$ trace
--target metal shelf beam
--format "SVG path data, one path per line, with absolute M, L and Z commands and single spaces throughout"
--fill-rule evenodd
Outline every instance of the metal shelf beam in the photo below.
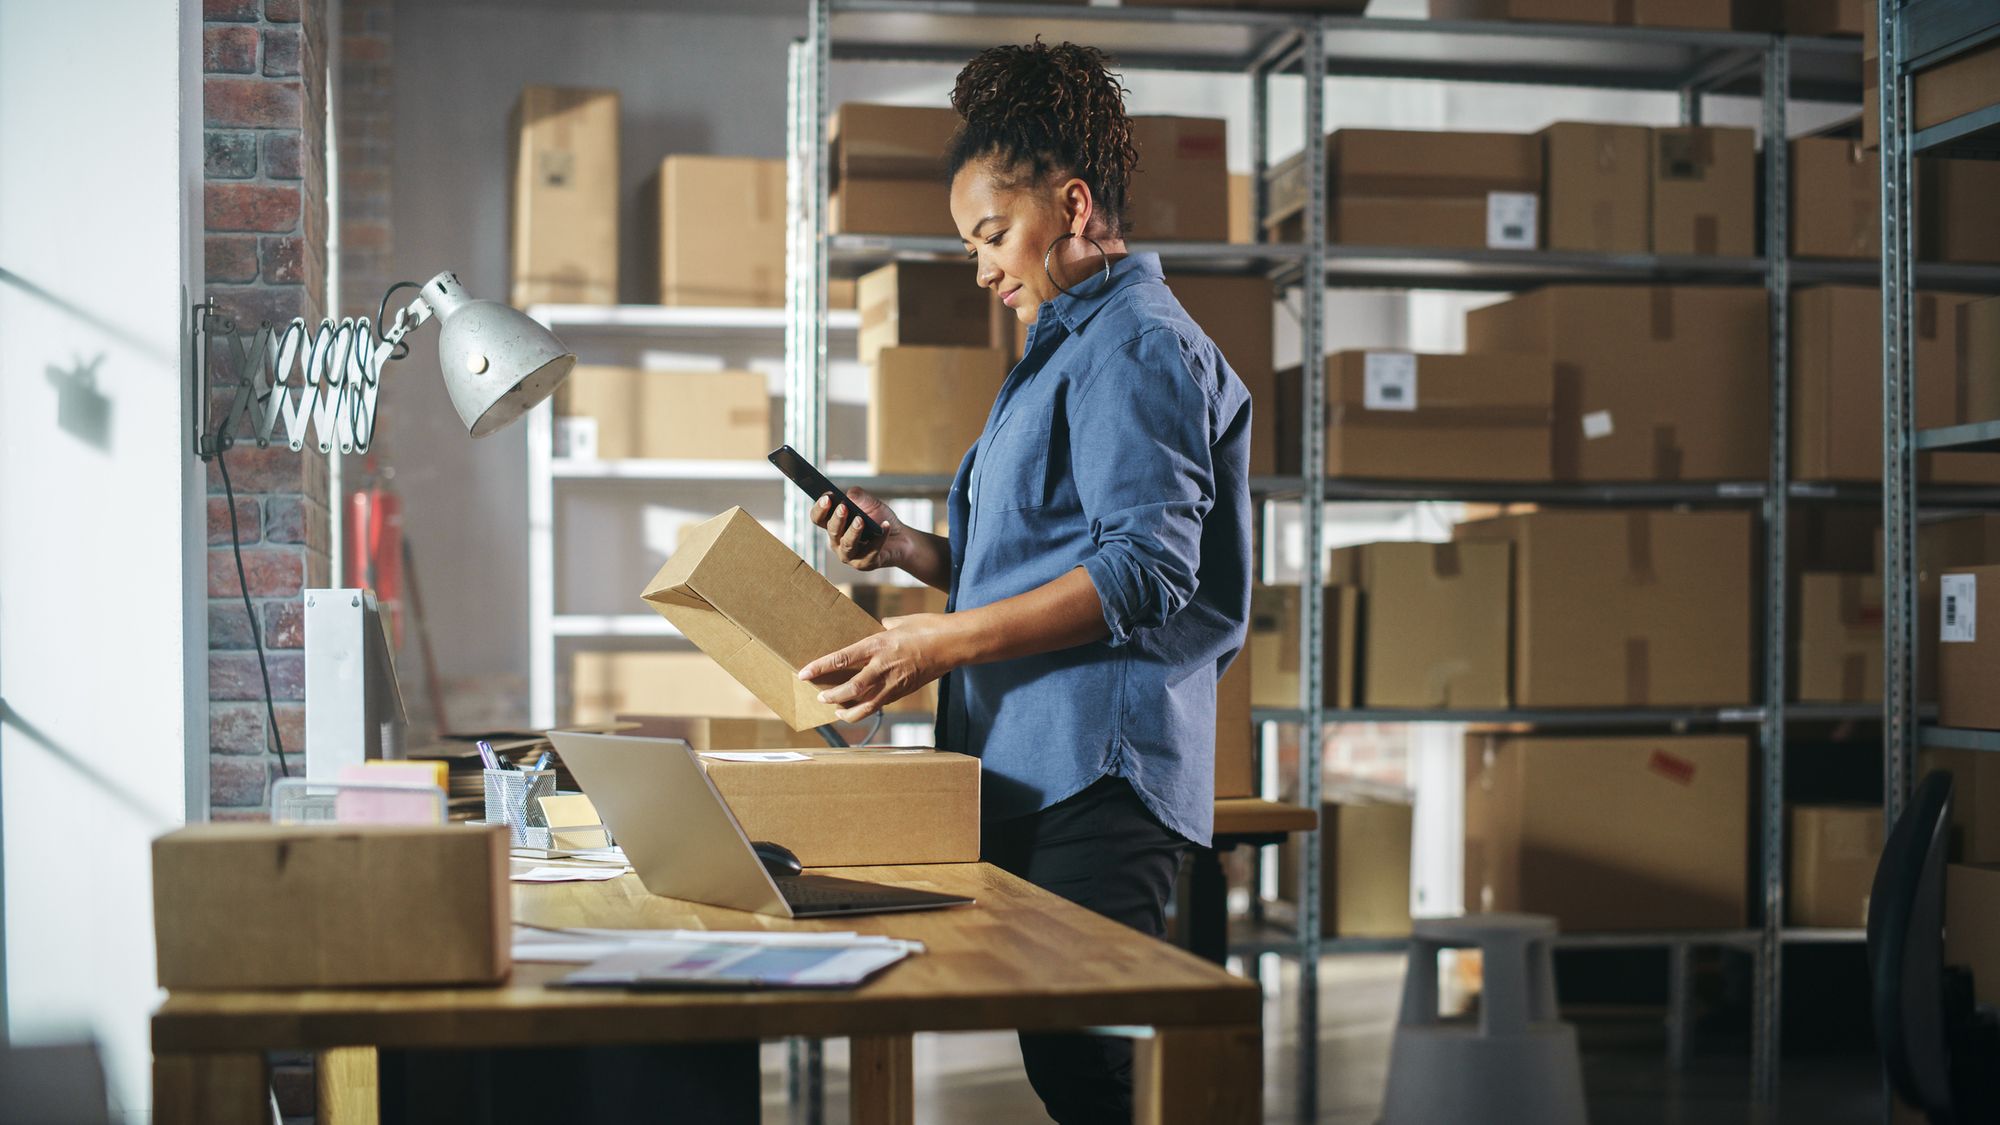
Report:
M 2000 731 L 1934 726 L 1923 726 L 1919 733 L 1919 745 L 1928 748 L 1994 752 L 2000 752 Z
M 2000 451 L 2000 421 L 1981 422 L 1917 431 L 1914 436 L 1914 448 L 1921 451 L 1988 452 Z

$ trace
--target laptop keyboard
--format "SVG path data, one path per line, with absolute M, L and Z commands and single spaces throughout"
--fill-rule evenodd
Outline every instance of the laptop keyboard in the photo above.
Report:
M 905 905 L 911 900 L 908 892 L 825 876 L 808 876 L 776 879 L 781 895 L 792 907 L 896 905 Z

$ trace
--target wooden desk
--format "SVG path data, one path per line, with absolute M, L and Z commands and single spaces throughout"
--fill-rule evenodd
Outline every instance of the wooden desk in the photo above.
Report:
M 853 1039 L 853 1121 L 873 1125 L 907 1125 L 913 1120 L 911 1038 L 913 1032 L 1137 1026 L 1157 1029 L 1137 1046 L 1138 1122 L 1239 1125 L 1261 1121 L 1261 1007 L 1258 989 L 1170 945 L 1140 935 L 985 864 L 833 870 L 829 873 L 977 897 L 973 908 L 798 922 L 651 896 L 633 876 L 596 884 L 514 885 L 514 916 L 518 921 L 550 927 L 849 930 L 923 941 L 928 948 L 857 990 L 839 992 L 665 993 L 546 989 L 573 966 L 521 964 L 506 985 L 491 988 L 274 992 L 172 992 L 154 1016 L 155 1121 L 163 1125 L 266 1125 L 266 1049 L 566 1046 L 845 1036 Z
M 1196 954 L 1220 966 L 1226 960 L 1228 940 L 1227 887 L 1220 855 L 1238 846 L 1276 844 L 1292 833 L 1312 830 L 1318 826 L 1318 814 L 1310 808 L 1254 798 L 1223 798 L 1215 800 L 1212 848 L 1194 850 L 1188 895 L 1187 947 Z

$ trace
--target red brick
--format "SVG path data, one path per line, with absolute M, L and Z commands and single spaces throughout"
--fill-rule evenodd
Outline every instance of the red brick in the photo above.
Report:
M 210 127 L 297 128 L 302 124 L 302 87 L 298 81 L 277 81 L 261 78 L 234 78 L 213 77 L 204 79 L 204 123 Z
M 267 21 L 275 23 L 296 23 L 300 21 L 300 0 L 264 0 L 264 17 Z
M 261 702 L 264 697 L 257 655 L 253 652 L 218 652 L 209 654 L 210 700 Z M 273 698 L 280 701 L 303 702 L 303 654 L 294 652 L 266 652 L 266 660 L 270 673 Z
M 203 18 L 207 21 L 245 22 L 254 21 L 258 18 L 258 0 L 203 0 Z
M 229 545 L 231 539 L 228 504 L 222 497 L 210 497 L 207 507 L 208 545 Z M 260 540 L 259 502 L 254 498 L 238 496 L 236 506 L 236 514 L 241 542 L 254 543 Z
M 257 71 L 259 32 L 253 27 L 231 26 L 205 27 L 203 34 L 203 68 L 205 73 L 249 74 Z
M 304 239 L 294 236 L 263 237 L 257 240 L 262 276 L 265 281 L 276 284 L 299 284 L 305 280 L 303 263 Z
M 301 143 L 299 130 L 279 130 L 265 134 L 262 139 L 262 162 L 266 177 L 273 179 L 293 180 L 301 178 Z
M 275 703 L 274 709 L 277 717 L 278 731 L 283 746 L 288 754 L 303 752 L 305 744 L 305 709 L 300 703 Z
M 314 538 L 308 533 L 311 520 L 326 518 L 323 513 L 311 513 L 303 497 L 295 495 L 272 496 L 267 503 L 264 536 L 272 543 L 307 544 Z
M 246 288 L 210 286 L 207 295 L 215 300 L 222 314 L 236 322 L 239 331 L 246 335 L 252 334 L 261 323 L 282 327 L 307 311 L 306 295 L 303 288 L 295 286 L 261 286 Z M 223 369 L 234 372 L 233 366 L 225 365 Z M 281 432 L 281 425 L 273 434 Z
M 251 547 L 242 550 L 243 569 L 252 598 L 294 597 L 303 589 L 304 563 L 302 552 L 292 547 Z M 211 548 L 209 552 L 207 588 L 210 598 L 240 597 L 235 561 L 231 550 Z
M 263 34 L 263 60 L 262 73 L 268 77 L 289 77 L 300 75 L 300 32 L 295 29 L 267 29 Z
M 212 756 L 210 760 L 210 799 L 212 805 L 224 808 L 241 808 L 265 805 L 271 773 L 271 763 L 265 757 Z
M 218 754 L 261 754 L 267 750 L 266 717 L 262 702 L 215 702 L 209 706 L 209 743 L 211 752 Z
M 258 272 L 257 240 L 249 237 L 210 236 L 205 239 L 205 277 L 209 282 L 244 283 L 256 280 Z
M 255 640 L 250 632 L 249 619 L 239 599 L 213 599 L 208 606 L 209 647 L 211 651 L 253 651 Z
M 303 606 L 298 599 L 269 602 L 262 607 L 263 638 L 266 649 L 299 650 L 303 648 Z
M 257 133 L 240 131 L 210 129 L 204 133 L 204 175 L 209 179 L 248 179 L 256 176 L 258 157 Z
M 291 452 L 287 446 L 275 445 L 265 449 L 241 446 L 226 454 L 231 482 L 239 497 L 247 493 L 301 492 L 307 480 L 305 463 L 313 454 Z M 211 461 L 208 472 L 209 494 L 214 495 L 224 492 L 219 465 Z
M 296 227 L 301 213 L 301 190 L 292 186 L 274 186 L 246 183 L 209 183 L 204 188 L 204 205 L 206 229 L 215 232 L 290 232 Z

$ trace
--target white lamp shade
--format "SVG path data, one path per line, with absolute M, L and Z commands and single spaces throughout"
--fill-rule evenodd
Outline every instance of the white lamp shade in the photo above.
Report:
M 503 429 L 552 394 L 574 367 L 577 358 L 546 328 L 517 310 L 497 302 L 470 298 L 451 272 L 439 273 L 422 288 L 423 298 L 440 320 L 439 361 L 454 406 L 474 439 Z

